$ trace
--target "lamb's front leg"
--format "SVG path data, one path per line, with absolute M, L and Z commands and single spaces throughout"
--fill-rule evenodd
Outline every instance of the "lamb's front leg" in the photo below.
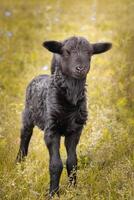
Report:
M 47 132 L 45 135 L 45 140 L 47 147 L 49 151 L 50 159 L 49 163 L 50 179 L 50 189 L 49 194 L 50 192 L 50 199 L 55 193 L 59 195 L 59 183 L 61 174 L 63 167 L 62 161 L 61 161 L 59 149 L 60 149 L 60 135 L 58 133 L 54 133 L 54 134 L 50 132 Z
M 80 138 L 81 132 L 81 131 L 78 133 L 74 133 L 73 135 L 73 133 L 65 137 L 65 144 L 67 152 L 67 159 L 66 163 L 67 171 L 69 179 L 69 183 L 70 185 L 74 185 L 76 184 L 76 180 L 77 166 L 77 157 L 76 148 Z

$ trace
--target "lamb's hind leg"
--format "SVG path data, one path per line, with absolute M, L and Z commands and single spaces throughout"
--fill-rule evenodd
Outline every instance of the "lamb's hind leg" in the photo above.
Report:
M 24 117 L 23 120 L 23 124 L 21 130 L 20 145 L 19 151 L 17 155 L 16 162 L 21 162 L 28 153 L 28 148 L 29 144 L 33 131 L 34 126 L 32 122 L 31 123 L 28 117 L 27 119 L 28 115 L 27 114 L 27 117 L 23 116 Z

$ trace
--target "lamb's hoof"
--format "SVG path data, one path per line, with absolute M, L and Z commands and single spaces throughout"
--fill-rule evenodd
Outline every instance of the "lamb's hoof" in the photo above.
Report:
M 25 161 L 25 157 L 20 150 L 16 158 L 15 163 L 16 164 L 20 163 Z
M 60 198 L 60 194 L 58 189 L 56 192 L 50 192 L 48 199 L 49 200 L 53 199 L 55 195 L 59 196 L 57 197 Z

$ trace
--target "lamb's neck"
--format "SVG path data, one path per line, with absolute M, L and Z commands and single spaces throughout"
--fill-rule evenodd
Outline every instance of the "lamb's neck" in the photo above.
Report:
M 77 105 L 80 100 L 82 100 L 85 96 L 85 80 L 78 80 L 73 78 L 69 78 L 65 80 L 66 84 L 66 97 L 69 101 L 70 102 L 74 105 Z
M 61 72 L 62 71 L 57 70 L 57 71 L 54 76 L 55 76 L 55 84 L 57 87 L 57 88 L 61 93 L 62 96 L 63 94 L 65 98 L 70 104 L 75 105 L 77 105 L 81 100 L 85 98 L 85 91 L 86 91 L 85 87 L 86 83 L 86 79 L 75 79 L 71 77 L 63 75 Z

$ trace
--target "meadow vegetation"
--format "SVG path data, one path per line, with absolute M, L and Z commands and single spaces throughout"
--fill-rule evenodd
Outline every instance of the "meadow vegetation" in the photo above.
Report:
M 61 180 L 61 200 L 76 200 L 80 199 L 87 200 L 134 200 L 134 46 L 134 28 L 133 24 L 134 18 L 134 2 L 130 0 L 85 0 L 81 1 L 77 0 L 51 0 L 37 0 L 21 1 L 13 0 L 4 0 L 0 5 L 0 92 L 0 200 L 42 200 L 47 198 L 49 184 L 48 161 L 48 151 L 44 144 L 42 131 L 35 129 L 30 145 L 29 154 L 25 163 L 15 165 L 15 160 L 19 145 L 19 132 L 21 125 L 21 113 L 24 107 L 25 88 L 31 79 L 38 74 L 50 73 L 50 63 L 52 55 L 42 47 L 42 43 L 46 40 L 61 40 L 73 35 L 78 35 L 86 37 L 90 42 L 105 41 L 113 42 L 113 49 L 106 53 L 92 58 L 92 63 L 90 72 L 87 81 L 87 95 L 89 116 L 87 124 L 84 129 L 78 148 L 78 157 L 79 161 L 78 172 L 78 183 L 76 188 L 69 188 L 67 178 L 66 169 L 64 168 Z M 62 138 L 61 145 L 61 152 L 63 161 L 65 167 L 66 154 L 64 146 L 64 138 Z

